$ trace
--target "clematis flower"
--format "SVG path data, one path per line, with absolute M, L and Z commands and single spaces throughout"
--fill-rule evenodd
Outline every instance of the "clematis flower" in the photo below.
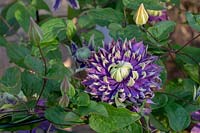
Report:
M 165 21 L 169 19 L 167 13 L 167 11 L 165 10 L 160 10 L 162 11 L 158 10 L 159 11 L 155 10 L 147 10 L 147 11 L 149 15 L 149 17 L 148 22 L 152 24 L 155 23 L 162 21 Z
M 200 131 L 200 123 L 198 123 L 192 128 L 191 133 L 199 133 Z
M 79 9 L 80 8 L 79 3 L 77 0 L 67 0 L 67 2 L 71 8 L 75 9 Z M 61 6 L 62 0 L 54 0 L 53 9 L 56 10 Z
M 192 127 L 194 128 L 191 129 L 191 133 L 199 133 L 200 131 L 200 121 L 199 123 L 200 119 L 200 110 L 199 110 L 195 112 L 194 111 L 191 115 L 191 118 L 196 121 L 198 121 L 198 123 Z
M 158 58 L 147 53 L 147 47 L 144 46 L 143 42 L 136 42 L 133 38 L 132 40 L 126 41 L 118 40 L 117 42 L 113 42 L 108 44 L 104 44 L 104 47 L 100 49 L 97 53 L 93 53 L 88 60 L 87 69 L 87 75 L 86 79 L 82 83 L 87 87 L 86 92 L 90 94 L 95 98 L 104 102 L 114 103 L 116 98 L 121 102 L 129 101 L 135 104 L 141 104 L 145 100 L 149 102 L 154 95 L 153 89 L 160 89 L 160 85 L 161 79 L 160 81 L 159 74 L 161 69 L 158 65 L 154 63 Z

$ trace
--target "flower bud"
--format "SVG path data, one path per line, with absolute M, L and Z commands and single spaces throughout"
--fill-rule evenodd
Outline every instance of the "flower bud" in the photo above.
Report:
M 69 103 L 69 99 L 67 95 L 63 95 L 60 100 L 59 103 L 60 106 L 63 107 L 67 107 Z
M 69 89 L 69 83 L 66 76 L 65 76 L 60 86 L 60 89 L 62 94 L 66 94 L 68 89 Z
M 195 85 L 194 87 L 193 100 L 199 102 L 200 102 L 200 87 L 197 89 Z
M 89 58 L 91 54 L 91 50 L 87 47 L 81 47 L 83 48 L 79 48 L 76 52 L 76 56 L 78 60 L 82 61 Z
M 29 35 L 30 39 L 34 44 L 39 45 L 40 42 L 43 38 L 43 33 L 39 26 L 38 26 L 32 18 L 30 18 L 30 22 Z
M 149 17 L 147 12 L 144 7 L 143 2 L 138 9 L 137 14 L 136 12 L 136 17 L 135 21 L 137 25 L 143 25 L 147 23 Z

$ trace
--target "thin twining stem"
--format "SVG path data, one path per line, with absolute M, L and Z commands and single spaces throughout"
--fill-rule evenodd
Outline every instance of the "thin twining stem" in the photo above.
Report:
M 188 45 L 192 42 L 199 37 L 200 37 L 200 33 L 194 37 L 183 45 L 181 48 L 174 52 L 177 53 L 178 53 Z
M 44 70 L 45 68 L 44 72 L 45 70 L 44 75 L 45 77 L 47 74 L 47 62 L 45 58 L 42 50 L 40 46 L 41 45 L 37 45 L 39 49 L 40 54 L 42 58 L 44 65 Z M 37 106 L 38 103 L 43 93 L 47 82 L 47 78 L 44 77 L 43 80 L 42 89 L 41 90 L 38 98 L 35 106 Z

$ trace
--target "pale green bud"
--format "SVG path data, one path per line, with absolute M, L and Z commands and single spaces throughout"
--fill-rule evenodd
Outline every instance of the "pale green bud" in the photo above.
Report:
M 69 81 L 68 81 L 66 76 L 65 76 L 60 86 L 60 89 L 62 94 L 66 94 L 68 90 L 70 85 L 69 86 Z
M 39 45 L 41 40 L 43 39 L 43 33 L 39 26 L 38 26 L 32 18 L 30 18 L 30 22 L 29 35 L 30 39 L 34 44 Z
M 68 107 L 69 101 L 69 99 L 67 95 L 63 95 L 60 100 L 59 103 L 60 106 L 63 107 Z
M 89 58 L 91 54 L 91 50 L 87 47 L 81 47 L 83 48 L 79 48 L 76 53 L 76 57 L 80 60 L 84 60 Z

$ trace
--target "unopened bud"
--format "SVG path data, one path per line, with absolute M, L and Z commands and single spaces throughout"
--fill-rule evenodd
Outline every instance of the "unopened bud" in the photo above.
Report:
M 200 85 L 197 89 L 195 85 L 194 87 L 193 100 L 199 102 L 200 102 Z
M 60 91 L 61 89 L 62 94 L 66 94 L 68 89 L 69 89 L 69 81 L 68 81 L 66 76 L 65 76 L 60 86 Z
M 68 107 L 69 101 L 69 99 L 67 95 L 63 95 L 60 100 L 59 103 L 60 106 L 63 107 Z
M 43 33 L 39 26 L 38 26 L 32 18 L 30 18 L 30 22 L 29 35 L 30 39 L 34 44 L 39 45 L 40 42 L 43 38 Z
M 143 2 L 138 9 L 138 10 L 136 14 L 136 20 L 135 21 L 137 25 L 142 25 L 146 24 L 149 18 L 148 14 L 144 7 Z
M 91 50 L 87 47 L 81 47 L 83 48 L 79 48 L 76 52 L 76 56 L 78 60 L 84 60 L 89 58 L 91 54 Z

